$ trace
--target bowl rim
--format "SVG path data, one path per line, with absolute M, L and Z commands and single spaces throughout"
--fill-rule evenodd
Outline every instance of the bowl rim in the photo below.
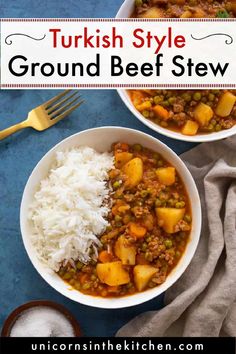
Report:
M 20 207 L 20 224 L 22 239 L 26 252 L 33 266 L 44 280 L 54 289 L 64 296 L 81 304 L 97 308 L 112 309 L 116 309 L 135 306 L 148 301 L 160 295 L 176 282 L 183 274 L 190 263 L 196 251 L 200 237 L 202 220 L 201 206 L 199 194 L 194 180 L 190 172 L 183 161 L 181 159 L 174 151 L 165 144 L 153 136 L 138 130 L 124 127 L 114 126 L 104 126 L 100 127 L 87 129 L 76 133 L 62 140 L 54 146 L 41 158 L 32 171 L 25 186 Z M 185 176 L 188 180 L 192 190 L 191 194 L 194 195 L 194 209 L 192 206 L 192 213 L 197 218 L 194 233 L 190 234 L 195 236 L 190 238 L 193 243 L 191 253 L 188 252 L 188 259 L 186 259 L 187 252 L 184 253 L 179 263 L 182 262 L 182 267 L 178 274 L 175 273 L 176 266 L 169 275 L 169 282 L 165 281 L 161 286 L 161 292 L 159 287 L 155 288 L 123 297 L 115 298 L 105 298 L 88 295 L 86 295 L 76 290 L 76 294 L 80 295 L 78 299 L 74 297 L 72 291 L 66 291 L 55 284 L 52 285 L 47 276 L 46 267 L 44 273 L 40 270 L 38 265 L 40 261 L 34 259 L 34 255 L 27 242 L 31 243 L 29 237 L 25 232 L 26 215 L 24 215 L 24 209 L 27 190 L 29 187 L 32 176 L 37 170 L 46 158 L 62 145 L 63 145 L 71 139 L 78 137 L 78 147 L 79 145 L 79 135 L 94 131 L 97 132 L 113 129 L 115 132 L 121 130 L 139 135 L 141 135 L 148 140 L 158 144 L 165 153 L 172 157 L 181 168 L 184 172 Z M 129 298 L 134 300 L 132 301 L 124 301 Z M 188 191 L 188 193 L 191 203 L 191 198 Z
M 131 101 L 127 96 L 128 96 L 127 90 L 123 89 L 117 89 L 118 94 L 123 102 L 129 110 L 138 120 L 151 129 L 156 132 L 170 138 L 181 141 L 192 143 L 211 142 L 221 140 L 232 136 L 236 134 L 236 124 L 232 127 L 230 129 L 226 129 L 218 132 L 202 134 L 198 134 L 194 136 L 189 136 L 185 135 L 180 132 L 176 132 L 170 129 L 165 128 L 143 117 L 141 113 L 135 108 Z M 115 18 L 124 18 L 123 12 L 126 12 L 126 7 L 129 7 L 134 0 L 124 0 L 117 12 Z
M 4 321 L 1 333 L 1 337 L 10 337 L 11 330 L 17 320 L 21 315 L 24 312 L 30 309 L 38 307 L 47 307 L 52 308 L 56 310 L 65 316 L 67 320 L 71 323 L 72 326 L 74 331 L 75 337 L 81 337 L 82 335 L 81 329 L 79 324 L 75 317 L 72 314 L 65 306 L 50 300 L 33 300 L 35 301 L 30 301 L 19 306 L 12 311 Z

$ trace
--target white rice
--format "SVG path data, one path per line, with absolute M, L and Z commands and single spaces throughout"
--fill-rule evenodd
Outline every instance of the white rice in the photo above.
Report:
M 91 258 L 91 253 L 93 258 L 97 259 L 97 247 L 100 246 L 99 236 L 104 232 L 108 224 L 106 218 L 109 211 L 108 201 L 109 189 L 107 185 L 108 171 L 112 168 L 114 163 L 112 154 L 106 153 L 99 153 L 88 147 L 81 147 L 62 152 L 57 152 L 55 162 L 51 169 L 47 178 L 41 181 L 39 190 L 35 194 L 33 203 L 30 207 L 29 217 L 33 223 L 34 232 L 32 236 L 32 242 L 36 249 L 39 258 L 55 271 L 58 271 L 61 265 L 78 259 L 83 263 L 87 263 Z

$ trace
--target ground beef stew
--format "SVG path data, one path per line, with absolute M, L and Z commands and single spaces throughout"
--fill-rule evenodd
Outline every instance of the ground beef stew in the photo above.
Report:
M 132 90 L 130 93 L 131 100 L 138 111 L 146 118 L 165 128 L 180 132 L 185 135 L 193 136 L 199 133 L 211 133 L 216 132 L 233 127 L 236 122 L 236 100 L 235 91 L 209 90 Z M 184 18 L 224 18 L 236 16 L 236 0 L 222 1 L 204 0 L 135 0 L 135 10 L 132 17 L 147 18 L 160 18 L 164 17 L 171 18 L 177 17 Z
M 205 18 L 203 17 L 212 18 L 222 18 L 235 17 L 236 13 L 236 0 L 225 0 L 221 1 L 209 0 L 135 0 L 135 10 L 132 17 L 147 18 L 164 18 L 162 17 L 171 18 Z
M 165 128 L 182 132 L 182 134 L 192 136 L 198 133 L 207 133 L 216 132 L 233 127 L 236 122 L 236 104 L 235 106 L 236 97 L 234 91 L 212 90 L 132 90 L 130 93 L 131 100 L 138 111 L 145 117 Z
M 167 276 L 179 261 L 185 249 L 191 229 L 191 212 L 187 194 L 183 183 L 175 168 L 165 161 L 161 155 L 137 144 L 130 146 L 125 143 L 118 143 L 113 146 L 113 151 L 115 159 L 115 166 L 109 173 L 109 183 L 111 187 L 111 211 L 108 218 L 109 225 L 106 231 L 100 238 L 102 245 L 98 255 L 98 259 L 88 264 L 78 262 L 68 264 L 60 268 L 59 276 L 74 288 L 86 294 L 105 297 L 117 297 L 129 295 L 155 287 L 164 282 Z

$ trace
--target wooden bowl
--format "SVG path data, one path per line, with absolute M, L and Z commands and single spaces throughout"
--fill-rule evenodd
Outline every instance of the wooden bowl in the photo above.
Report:
M 80 327 L 77 321 L 73 315 L 63 306 L 54 302 L 45 300 L 35 300 L 37 301 L 32 301 L 22 305 L 15 309 L 8 317 L 5 321 L 1 332 L 1 337 L 9 337 L 11 332 L 11 330 L 16 321 L 24 311 L 35 307 L 47 307 L 52 308 L 64 315 L 71 324 L 74 330 L 75 337 L 81 337 L 82 335 Z

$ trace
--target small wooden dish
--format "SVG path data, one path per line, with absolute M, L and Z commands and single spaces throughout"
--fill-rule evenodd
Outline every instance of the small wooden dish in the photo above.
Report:
M 81 337 L 82 335 L 80 327 L 77 321 L 73 315 L 63 306 L 54 302 L 45 300 L 35 300 L 37 301 L 32 301 L 22 305 L 14 310 L 8 317 L 5 321 L 1 332 L 1 337 L 9 337 L 11 332 L 11 330 L 16 321 L 24 311 L 36 307 L 47 307 L 52 308 L 58 311 L 62 314 L 68 319 L 72 326 L 74 330 L 75 337 Z

